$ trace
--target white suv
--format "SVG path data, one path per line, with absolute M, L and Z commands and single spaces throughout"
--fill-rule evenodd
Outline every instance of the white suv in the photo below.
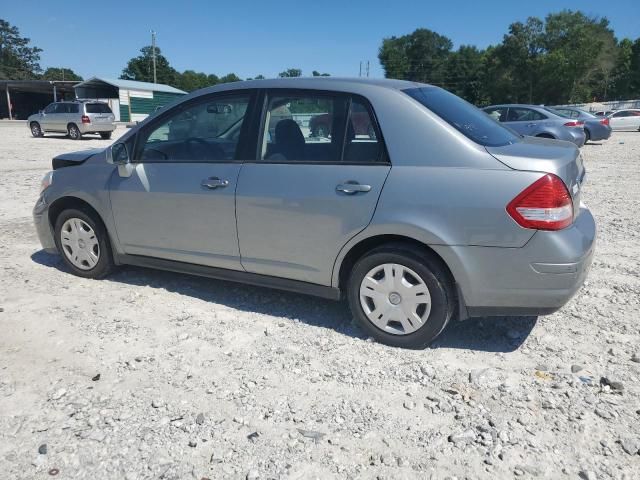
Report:
M 100 134 L 102 139 L 109 139 L 116 127 L 114 114 L 106 103 L 91 101 L 74 101 L 72 102 L 54 102 L 38 113 L 30 116 L 26 122 L 34 137 L 43 137 L 45 132 L 60 132 L 67 133 L 71 139 L 78 140 L 85 134 L 93 133 Z

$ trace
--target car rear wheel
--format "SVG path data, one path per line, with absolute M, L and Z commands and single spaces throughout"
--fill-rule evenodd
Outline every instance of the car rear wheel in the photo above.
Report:
M 113 270 L 114 266 L 108 235 L 102 223 L 93 213 L 75 209 L 63 210 L 56 220 L 55 227 L 55 239 L 58 250 L 61 254 L 65 263 L 75 275 L 87 278 L 101 278 L 107 275 Z
M 587 129 L 584 130 L 585 136 L 585 143 L 589 142 L 591 138 L 591 135 L 589 130 Z
M 542 133 L 537 135 L 538 138 L 544 138 L 553 139 L 556 138 L 552 135 L 547 133 Z
M 68 127 L 68 136 L 73 140 L 79 140 L 83 137 L 78 127 L 74 124 L 70 124 Z
M 454 313 L 455 303 L 455 289 L 448 273 L 442 262 L 425 251 L 410 245 L 398 244 L 391 244 L 373 250 L 360 259 L 354 266 L 350 276 L 347 294 L 350 307 L 354 317 L 363 330 L 378 341 L 390 346 L 406 348 L 424 348 L 434 340 L 444 329 Z
M 101 138 L 105 140 L 107 140 L 111 138 L 112 134 L 112 132 L 101 132 L 100 135 Z
M 32 122 L 30 126 L 31 132 L 33 136 L 34 137 L 38 138 L 39 137 L 44 137 L 43 132 L 39 123 L 37 122 Z

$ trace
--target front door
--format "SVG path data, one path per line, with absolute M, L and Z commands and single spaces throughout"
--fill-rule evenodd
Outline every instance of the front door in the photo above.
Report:
M 133 174 L 129 177 L 122 177 L 115 170 L 110 183 L 110 194 L 118 238 L 125 253 L 238 270 L 242 269 L 239 258 L 234 196 L 241 164 L 239 158 L 247 135 L 245 118 L 250 116 L 250 105 L 254 95 L 251 91 L 240 93 L 211 95 L 197 98 L 186 104 L 178 105 L 141 130 L 135 143 Z
M 268 95 L 266 111 L 262 120 L 262 149 L 257 161 L 244 164 L 238 182 L 236 202 L 239 241 L 242 264 L 247 271 L 330 286 L 334 262 L 340 250 L 349 240 L 369 224 L 390 167 L 379 134 L 366 101 L 344 95 L 309 91 L 276 91 Z M 286 109 L 287 115 L 280 114 Z

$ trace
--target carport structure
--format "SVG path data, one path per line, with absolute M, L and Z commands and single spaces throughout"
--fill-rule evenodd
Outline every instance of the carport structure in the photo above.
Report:
M 0 80 L 0 118 L 7 118 L 11 120 L 20 119 L 25 119 L 30 115 L 37 112 L 47 106 L 49 103 L 60 100 L 71 100 L 75 98 L 75 92 L 73 86 L 79 82 L 75 81 L 20 80 Z
M 75 85 L 75 90 L 77 98 L 103 101 L 109 104 L 118 121 L 141 121 L 158 108 L 164 106 L 187 93 L 169 85 L 120 79 L 114 79 L 102 77 L 93 77 Z

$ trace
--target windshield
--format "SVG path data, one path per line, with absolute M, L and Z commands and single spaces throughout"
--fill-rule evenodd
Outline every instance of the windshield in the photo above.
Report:
M 457 96 L 437 87 L 420 87 L 404 90 L 404 92 L 419 102 L 473 141 L 484 146 L 501 146 L 517 142 L 521 138 L 512 131 L 501 125 L 484 112 Z

